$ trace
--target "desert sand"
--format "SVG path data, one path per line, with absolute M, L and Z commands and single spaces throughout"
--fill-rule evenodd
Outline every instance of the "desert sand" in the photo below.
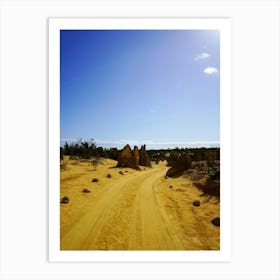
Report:
M 203 195 L 201 191 L 195 187 L 189 179 L 182 176 L 178 178 L 165 178 L 167 169 L 166 162 L 154 163 L 151 168 L 141 167 L 141 171 L 128 168 L 116 168 L 117 162 L 110 159 L 101 159 L 96 170 L 90 161 L 73 160 L 67 159 L 67 169 L 60 172 L 60 197 L 69 196 L 69 203 L 60 203 L 60 250 L 220 250 L 220 228 L 215 226 L 210 222 L 214 218 L 220 216 L 220 202 L 218 198 Z M 198 208 L 192 205 L 194 200 L 199 200 L 201 204 Z M 92 182 L 92 178 L 97 178 L 99 182 Z M 85 188 L 91 192 L 84 193 Z M 111 178 L 106 177 L 110 174 Z

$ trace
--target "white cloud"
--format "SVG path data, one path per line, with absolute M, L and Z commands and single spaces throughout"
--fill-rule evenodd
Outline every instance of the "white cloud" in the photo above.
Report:
M 104 148 L 108 148 L 115 147 L 119 149 L 121 149 L 127 144 L 129 144 L 132 148 L 137 145 L 140 149 L 140 146 L 146 144 L 146 148 L 149 149 L 163 149 L 179 147 L 180 148 L 197 148 L 204 147 L 208 148 L 213 147 L 219 147 L 220 145 L 219 141 L 199 141 L 195 142 L 185 141 L 154 141 L 149 139 L 139 140 L 130 140 L 126 139 L 116 140 L 107 140 L 95 139 L 94 142 L 95 142 L 97 146 L 101 146 Z M 79 140 L 76 138 L 64 138 L 62 139 L 61 140 L 61 146 L 64 146 L 65 142 L 71 143 L 75 143 Z M 90 141 L 90 139 L 83 139 L 83 141 Z
M 195 61 L 202 60 L 209 58 L 211 55 L 209 53 L 203 52 L 203 53 L 196 55 L 194 58 Z
M 220 145 L 219 141 L 204 141 L 206 142 L 201 141 L 197 142 L 181 141 L 164 141 L 142 140 L 126 140 L 122 139 L 122 140 L 109 141 L 97 140 L 96 141 L 97 146 L 102 146 L 107 148 L 114 147 L 118 147 L 116 148 L 121 149 L 127 144 L 129 144 L 132 149 L 134 145 L 139 147 L 142 145 L 146 144 L 146 148 L 149 149 L 163 149 L 179 147 L 180 148 L 184 148 L 189 147 L 187 148 L 212 147 L 219 147 Z
M 204 69 L 203 72 L 208 75 L 217 74 L 219 72 L 217 68 L 213 67 L 208 67 Z

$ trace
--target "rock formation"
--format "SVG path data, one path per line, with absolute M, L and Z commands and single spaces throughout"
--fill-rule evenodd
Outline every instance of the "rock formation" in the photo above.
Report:
M 139 151 L 137 146 L 134 146 L 134 148 L 132 152 L 131 163 L 131 168 L 138 169 L 139 169 L 139 157 L 140 159 Z
M 178 159 L 167 172 L 166 175 L 167 177 L 171 177 L 176 178 L 182 175 L 184 171 L 188 170 L 191 166 L 191 161 L 188 153 L 184 153 L 186 154 L 182 154 Z
M 141 146 L 139 154 L 139 165 L 144 166 L 146 166 L 150 167 L 151 166 L 151 162 L 148 155 L 146 151 L 146 145 L 142 145 L 144 146 Z
M 121 151 L 119 154 L 117 167 L 128 167 L 139 170 L 139 165 L 144 166 L 151 166 L 151 164 L 150 160 L 146 151 L 145 145 L 141 147 L 140 151 L 139 151 L 137 146 L 134 147 L 133 152 L 128 144 Z
M 131 149 L 129 145 L 126 145 L 121 151 L 118 156 L 118 162 L 117 167 L 130 167 L 132 159 L 132 153 Z

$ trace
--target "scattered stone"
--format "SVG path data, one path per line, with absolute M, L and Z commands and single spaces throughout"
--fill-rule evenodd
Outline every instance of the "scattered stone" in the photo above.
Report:
M 213 225 L 218 226 L 220 226 L 220 217 L 217 217 L 215 218 L 211 221 Z
M 84 193 L 90 193 L 91 191 L 89 189 L 85 188 L 83 190 Z
M 92 182 L 99 182 L 99 179 L 98 178 L 94 178 L 93 177 Z
M 121 171 L 119 171 L 119 174 L 123 175 L 125 174 Z
M 112 175 L 108 173 L 107 176 L 107 178 L 112 178 Z
M 67 204 L 68 202 L 69 204 L 69 197 L 65 196 L 61 199 L 61 203 Z
M 173 188 L 172 184 L 171 186 L 170 184 L 169 188 Z
M 200 205 L 200 201 L 199 200 L 195 200 L 193 203 L 193 206 L 199 207 Z

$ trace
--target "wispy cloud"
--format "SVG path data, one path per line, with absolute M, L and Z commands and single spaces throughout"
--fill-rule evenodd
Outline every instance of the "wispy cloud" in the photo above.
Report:
M 150 113 L 155 113 L 157 111 L 155 109 L 151 108 L 150 111 Z
M 196 55 L 194 58 L 195 61 L 202 60 L 209 58 L 211 55 L 211 54 L 204 52 L 203 53 Z
M 208 67 L 204 69 L 203 72 L 208 75 L 218 74 L 218 72 L 219 72 L 217 68 L 213 67 Z

